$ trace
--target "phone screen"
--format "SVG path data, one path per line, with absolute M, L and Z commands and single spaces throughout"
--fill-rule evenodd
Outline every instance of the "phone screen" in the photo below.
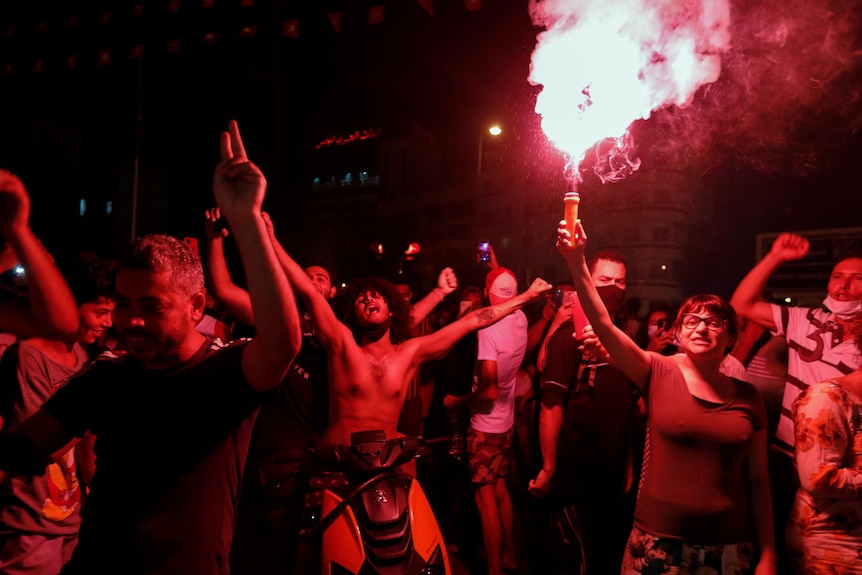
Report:
M 486 241 L 480 241 L 478 244 L 479 261 L 484 262 L 490 262 L 490 243 Z

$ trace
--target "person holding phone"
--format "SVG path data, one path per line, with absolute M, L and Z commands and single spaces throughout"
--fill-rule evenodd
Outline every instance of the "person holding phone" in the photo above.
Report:
M 590 344 L 596 340 L 574 291 L 567 291 L 563 305 L 568 319 L 552 333 L 548 342 L 545 367 L 541 380 L 542 397 L 539 418 L 539 439 L 543 467 L 529 485 L 531 495 L 545 499 L 551 510 L 552 525 L 557 525 L 559 540 L 572 542 L 549 551 L 548 556 L 557 558 L 557 564 L 548 567 L 567 573 L 578 572 L 579 566 L 586 575 L 601 575 L 618 571 L 632 515 L 632 506 L 626 497 L 634 483 L 634 462 L 640 459 L 636 387 L 624 374 L 607 360 L 605 350 Z M 618 311 L 624 300 L 626 280 L 625 258 L 617 252 L 603 249 L 590 259 L 593 282 L 601 292 L 604 306 L 612 316 Z
M 668 306 L 660 305 L 652 308 L 647 316 L 647 320 L 642 325 L 635 337 L 635 341 L 642 349 L 659 353 L 667 356 L 678 353 L 679 349 L 676 343 L 676 334 L 673 329 L 674 311 Z
M 476 260 L 477 262 L 486 264 L 490 270 L 493 270 L 500 267 L 492 245 L 489 240 L 480 240 L 477 245 L 477 251 Z

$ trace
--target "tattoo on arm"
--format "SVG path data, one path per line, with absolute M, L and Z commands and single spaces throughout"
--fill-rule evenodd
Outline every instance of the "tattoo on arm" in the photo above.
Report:
M 485 326 L 492 322 L 495 317 L 501 313 L 501 311 L 494 309 L 484 309 L 476 312 L 476 316 L 479 322 L 480 326 Z

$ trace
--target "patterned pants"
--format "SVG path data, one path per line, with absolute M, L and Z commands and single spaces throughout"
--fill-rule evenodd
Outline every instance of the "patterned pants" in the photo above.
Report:
M 747 542 L 714 546 L 693 545 L 682 541 L 652 536 L 634 527 L 627 543 L 620 575 L 751 575 L 754 570 L 754 544 Z

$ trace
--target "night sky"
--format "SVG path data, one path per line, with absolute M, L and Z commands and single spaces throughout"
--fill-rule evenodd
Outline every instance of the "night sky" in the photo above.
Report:
M 526 82 L 538 30 L 531 23 L 526 0 L 483 0 L 481 10 L 466 10 L 463 0 L 435 0 L 433 18 L 414 0 L 289 1 L 257 0 L 245 7 L 240 0 L 214 0 L 212 9 L 203 7 L 201 0 L 182 0 L 171 13 L 169 1 L 106 2 L 4 2 L 0 10 L 0 115 L 0 164 L 22 175 L 34 198 L 34 226 L 50 248 L 69 239 L 55 236 L 63 226 L 52 213 L 63 213 L 85 193 L 108 196 L 128 192 L 136 153 L 149 178 L 165 177 L 172 209 L 163 231 L 199 236 L 200 214 L 211 202 L 209 183 L 218 151 L 218 135 L 231 117 L 239 120 L 250 156 L 265 171 L 272 194 L 300 194 L 309 186 L 316 159 L 314 144 L 328 135 L 379 126 L 392 135 L 417 123 L 437 136 L 447 174 L 470 169 L 475 162 L 476 133 L 492 119 L 508 127 L 508 145 L 523 146 L 539 165 L 557 154 L 544 141 L 533 106 L 537 89 Z M 716 290 L 727 290 L 753 262 L 755 232 L 862 226 L 862 201 L 859 168 L 862 155 L 862 79 L 859 0 L 810 3 L 802 0 L 761 0 L 733 4 L 733 48 L 724 58 L 721 80 L 699 93 L 689 108 L 660 111 L 633 128 L 645 158 L 659 150 L 699 170 L 711 194 L 701 200 L 715 204 L 714 227 L 703 230 L 704 250 L 724 272 Z M 382 23 L 368 24 L 369 9 L 386 6 Z M 285 37 L 283 23 L 297 20 L 299 38 Z M 341 13 L 341 30 L 337 34 L 326 15 Z M 136 46 L 144 46 L 143 60 L 129 56 Z M 254 26 L 254 37 L 242 38 L 243 28 Z M 601 45 L 594 53 L 574 57 L 602 58 Z M 109 62 L 98 63 L 106 48 L 111 50 Z

